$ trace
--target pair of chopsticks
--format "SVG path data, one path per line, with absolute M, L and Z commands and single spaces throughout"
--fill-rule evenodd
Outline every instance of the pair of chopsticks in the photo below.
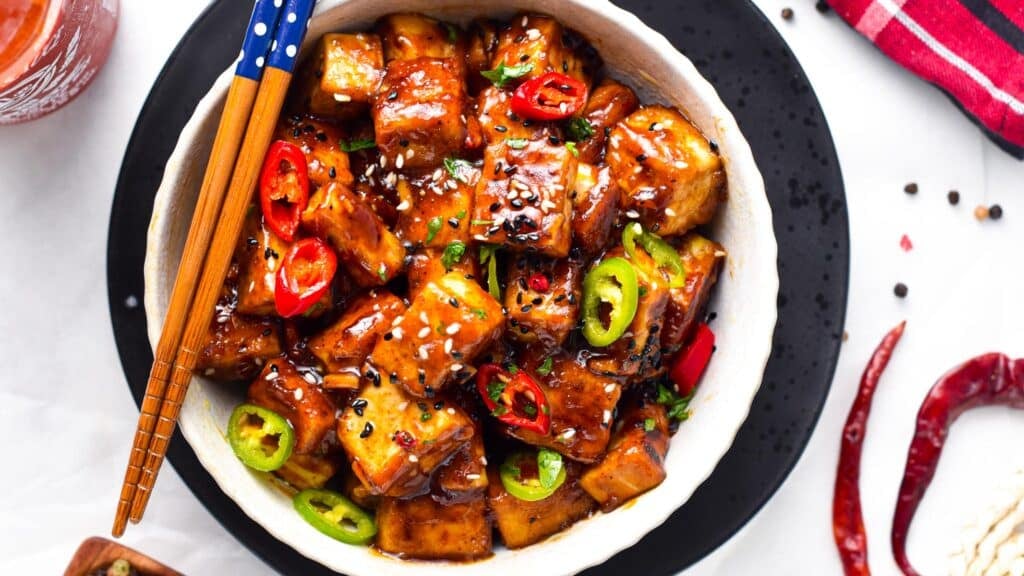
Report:
M 208 330 L 256 182 L 286 96 L 292 73 L 316 0 L 257 0 L 249 23 L 235 75 L 232 81 L 206 170 L 152 366 L 112 530 L 114 537 L 123 535 L 128 519 L 137 524 L 142 518 L 174 429 L 197 359 L 197 353 Z

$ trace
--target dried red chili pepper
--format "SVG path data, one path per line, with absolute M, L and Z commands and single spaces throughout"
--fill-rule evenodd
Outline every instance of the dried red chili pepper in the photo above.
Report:
M 933 477 L 950 426 L 965 411 L 978 406 L 1001 405 L 1024 410 L 1024 359 L 1012 360 L 1003 354 L 989 353 L 970 360 L 940 378 L 925 397 L 917 416 L 915 433 L 909 449 L 904 475 L 900 488 L 891 533 L 891 544 L 896 562 L 905 576 L 919 576 L 912 566 L 906 554 L 906 539 L 913 516 Z
M 904 321 L 888 333 L 873 354 L 862 376 L 858 390 L 844 427 L 833 501 L 833 529 L 834 537 L 846 576 L 858 575 L 869 576 L 870 572 L 867 560 L 867 542 L 860 503 L 859 482 L 862 447 L 874 392 L 896 345 L 902 336 L 905 326 Z
M 545 274 L 539 272 L 530 276 L 527 282 L 529 287 L 533 290 L 540 293 L 546 293 L 550 287 L 550 282 Z

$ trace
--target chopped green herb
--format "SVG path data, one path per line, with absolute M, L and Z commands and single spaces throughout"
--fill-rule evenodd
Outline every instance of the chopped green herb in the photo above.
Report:
M 562 456 L 557 452 L 545 448 L 541 448 L 538 453 L 537 457 L 538 473 L 540 484 L 545 488 L 553 488 L 556 486 L 558 477 L 562 471 L 563 465 Z
M 468 161 L 456 158 L 445 158 L 443 161 L 443 165 L 452 178 L 461 182 L 469 184 L 468 179 L 463 172 L 464 169 L 472 168 L 472 164 Z
M 537 373 L 542 376 L 546 376 L 550 374 L 552 370 L 553 366 L 553 358 L 549 356 L 544 361 L 538 369 L 537 368 Z
M 455 217 L 460 220 L 466 217 L 467 213 L 465 209 L 463 209 L 458 212 Z
M 507 413 L 507 408 L 503 405 L 498 405 L 491 413 L 494 417 L 499 417 Z
M 654 430 L 655 426 L 655 418 L 645 418 L 643 425 L 645 432 L 650 432 Z
M 476 308 L 471 311 L 480 319 L 485 319 L 487 316 L 486 312 L 482 309 Z
M 644 286 L 640 286 L 638 289 L 638 296 L 639 298 L 643 298 L 647 293 L 647 288 Z
M 470 221 L 472 226 L 488 226 L 494 223 L 494 220 L 488 220 L 474 219 Z
M 505 140 L 505 141 L 508 146 L 513 149 L 519 150 L 523 149 L 528 145 L 529 141 L 524 138 L 509 138 Z
M 439 217 L 434 217 L 428 221 L 427 226 L 427 236 L 425 242 L 427 244 L 431 243 L 442 228 L 442 219 Z
M 439 323 L 435 329 L 435 331 L 439 334 L 444 334 L 445 330 L 445 325 L 443 322 Z
M 442 255 L 441 261 L 447 271 L 452 269 L 457 264 L 461 262 L 466 252 L 466 246 L 463 242 L 456 240 L 447 245 Z
M 338 143 L 341 150 L 347 153 L 376 148 L 376 144 L 374 140 L 370 139 L 357 139 L 348 141 L 342 140 Z
M 579 142 L 586 140 L 592 137 L 594 133 L 593 126 L 586 118 L 580 117 L 573 117 L 569 122 L 567 128 L 567 134 L 572 141 Z
M 513 363 L 511 363 L 507 365 L 507 369 L 509 373 L 513 375 L 517 374 L 519 370 L 517 365 Z
M 536 416 L 537 412 L 537 407 L 532 403 L 527 403 L 522 406 L 523 412 L 528 416 L 532 418 Z
M 444 22 L 441 24 L 445 27 L 447 34 L 447 39 L 450 44 L 455 44 L 458 40 L 459 33 L 459 29 L 454 25 L 448 22 Z
M 579 157 L 579 152 L 575 142 L 567 141 L 565 144 L 566 148 L 576 157 Z
M 423 411 L 420 416 L 420 420 L 424 422 L 428 421 L 432 418 L 432 414 L 428 411 Z
M 674 420 L 682 422 L 688 419 L 690 412 L 688 407 L 693 393 L 685 397 L 681 397 L 674 391 L 661 384 L 658 385 L 657 403 L 664 405 L 668 410 L 667 415 L 670 420 Z
M 497 274 L 497 246 L 484 244 L 480 248 L 479 260 L 481 265 L 487 264 L 488 286 L 488 291 L 492 297 L 500 301 L 501 295 L 499 282 Z
M 378 271 L 378 275 L 382 282 L 386 282 L 387 280 L 387 270 L 384 264 L 382 263 L 379 268 Z
M 490 80 L 493 84 L 499 88 L 503 88 L 509 80 L 520 78 L 533 71 L 534 67 L 533 63 L 528 63 L 511 67 L 507 66 L 502 61 L 495 69 L 487 71 L 481 71 L 481 75 Z

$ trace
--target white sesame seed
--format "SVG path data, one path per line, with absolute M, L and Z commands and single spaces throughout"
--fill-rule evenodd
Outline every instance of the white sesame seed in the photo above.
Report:
M 518 180 L 512 180 L 510 184 L 512 188 L 525 192 L 529 192 L 529 186 L 526 184 Z
M 445 185 L 448 189 L 452 190 L 457 190 L 458 186 L 457 182 L 453 179 L 451 180 L 446 180 Z
M 671 218 L 676 216 L 676 211 L 669 207 L 664 209 L 664 214 Z
M 630 210 L 625 213 L 628 218 L 636 219 L 640 216 L 638 212 L 635 210 Z
M 303 390 L 300 388 L 296 388 L 293 393 L 293 395 L 296 401 L 300 401 L 303 397 Z
M 467 480 L 474 481 L 480 479 L 481 475 L 479 474 L 466 474 L 465 477 Z
M 603 423 L 607 423 L 611 420 L 612 414 L 613 413 L 609 410 L 604 410 L 603 413 Z
M 510 200 L 514 200 L 518 198 L 519 197 L 519 193 L 517 189 L 513 187 L 513 189 L 507 194 L 507 198 Z
M 528 16 L 524 15 L 521 22 L 521 26 L 524 28 L 526 28 L 528 24 Z
M 394 188 L 397 182 L 397 175 L 393 172 L 389 172 L 384 181 L 390 186 L 388 187 Z
M 455 415 L 456 412 L 455 412 L 454 408 L 449 407 L 446 411 L 449 415 Z
M 419 319 L 424 325 L 429 324 L 429 320 L 427 315 L 425 311 L 421 311 L 419 315 Z
M 379 163 L 382 169 L 386 168 L 387 164 L 387 159 L 386 155 L 381 155 Z
M 267 375 L 263 378 L 268 381 L 277 379 L 278 377 L 278 373 L 274 371 L 267 373 Z
M 614 384 L 609 384 L 605 386 L 604 390 L 606 394 L 611 394 L 615 389 L 616 385 Z
M 409 149 L 408 149 L 405 155 L 406 159 L 412 159 L 415 155 L 415 150 L 411 148 Z
M 661 123 L 655 122 L 657 123 L 652 124 L 651 129 L 653 131 L 658 131 L 662 130 L 663 126 Z
M 372 175 L 376 167 L 376 164 L 372 164 L 367 167 L 367 168 L 364 173 L 364 176 L 368 178 Z
M 418 353 L 419 357 L 423 360 L 427 360 L 429 358 L 429 354 L 426 345 L 421 345 L 418 349 Z
M 572 438 L 576 435 L 576 430 L 573 428 L 568 428 L 562 432 L 559 437 L 563 439 L 568 440 Z
M 208 376 L 215 374 L 216 370 L 213 368 L 207 368 L 204 372 L 205 375 Z
M 541 37 L 541 32 L 535 28 L 532 28 L 526 31 L 526 35 L 531 41 L 535 41 Z
M 450 368 L 452 372 L 457 372 L 463 369 L 463 365 L 459 363 L 455 363 Z
M 542 209 L 545 213 L 556 208 L 558 206 L 550 200 L 544 199 L 541 204 Z
M 405 211 L 409 209 L 410 208 L 410 204 L 407 200 L 403 200 L 400 204 L 396 206 L 396 210 L 402 212 L 400 211 Z
M 637 165 L 633 170 L 634 173 L 637 174 L 641 173 L 643 170 L 643 166 L 641 165 Z
M 401 341 L 403 337 L 404 332 L 403 332 L 402 328 L 399 327 L 392 330 L 393 339 Z
M 403 321 L 405 317 L 400 315 L 395 318 L 392 323 L 392 327 L 396 327 L 400 325 Z
M 344 94 L 334 94 L 333 97 L 336 101 L 344 103 L 349 102 L 352 100 L 351 96 Z
M 566 114 L 567 112 L 567 105 L 565 101 L 559 103 L 559 109 L 562 114 Z
M 397 405 L 397 407 L 399 411 L 403 411 L 408 407 L 409 403 L 408 401 L 404 401 Z
M 446 330 L 445 330 L 448 335 L 453 335 L 459 332 L 461 328 L 461 323 L 456 322 L 448 326 Z
M 444 346 L 444 350 L 446 354 L 450 354 L 452 350 L 453 346 L 453 339 L 449 338 L 445 340 Z
M 674 166 L 679 169 L 684 169 L 688 168 L 688 163 L 684 162 L 686 161 L 676 161 L 674 162 Z
M 317 380 L 314 374 L 310 372 L 304 372 L 303 375 L 304 380 L 311 384 L 317 384 Z
M 433 172 L 432 176 L 432 180 L 436 181 L 440 180 L 443 175 L 443 171 L 440 167 Z
M 405 158 L 403 155 L 399 154 L 398 156 L 397 154 L 395 161 L 395 165 L 397 169 L 402 169 L 403 165 L 404 167 L 404 162 Z
M 416 455 L 412 454 L 410 454 L 408 458 L 409 461 L 413 463 L 414 463 L 418 462 L 418 458 Z
M 417 337 L 421 339 L 425 338 L 429 335 L 430 331 L 430 327 L 424 327 L 418 332 Z
M 714 254 L 715 257 L 723 257 L 727 256 L 727 252 L 720 250 L 716 250 Z

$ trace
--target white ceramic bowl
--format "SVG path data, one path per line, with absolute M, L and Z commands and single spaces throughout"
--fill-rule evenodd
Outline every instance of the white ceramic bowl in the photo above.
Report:
M 600 52 L 610 73 L 636 88 L 645 102 L 659 101 L 680 107 L 707 136 L 718 142 L 728 175 L 729 199 L 714 223 L 713 237 L 725 245 L 730 255 L 713 303 L 718 350 L 692 404 L 693 414 L 674 437 L 666 460 L 667 480 L 660 486 L 611 514 L 598 514 L 537 545 L 515 551 L 497 549 L 492 559 L 470 564 L 429 563 L 401 561 L 329 539 L 304 522 L 293 510 L 290 500 L 259 476 L 248 471 L 234 456 L 223 434 L 230 411 L 243 397 L 244 389 L 194 378 L 180 416 L 180 428 L 200 460 L 219 485 L 252 519 L 302 554 L 334 570 L 354 576 L 508 574 L 570 574 L 599 563 L 638 541 L 687 501 L 728 450 L 761 382 L 776 321 L 777 249 L 763 181 L 744 136 L 710 84 L 701 77 L 688 59 L 633 15 L 604 0 L 516 0 L 494 1 L 446 0 L 321 0 L 311 23 L 305 48 L 327 31 L 366 29 L 379 16 L 401 10 L 420 11 L 462 23 L 480 14 L 507 17 L 519 10 L 545 12 L 583 33 Z M 156 343 L 216 127 L 233 70 L 227 70 L 199 104 L 166 167 L 164 179 L 156 197 L 148 239 L 145 301 L 150 341 Z

